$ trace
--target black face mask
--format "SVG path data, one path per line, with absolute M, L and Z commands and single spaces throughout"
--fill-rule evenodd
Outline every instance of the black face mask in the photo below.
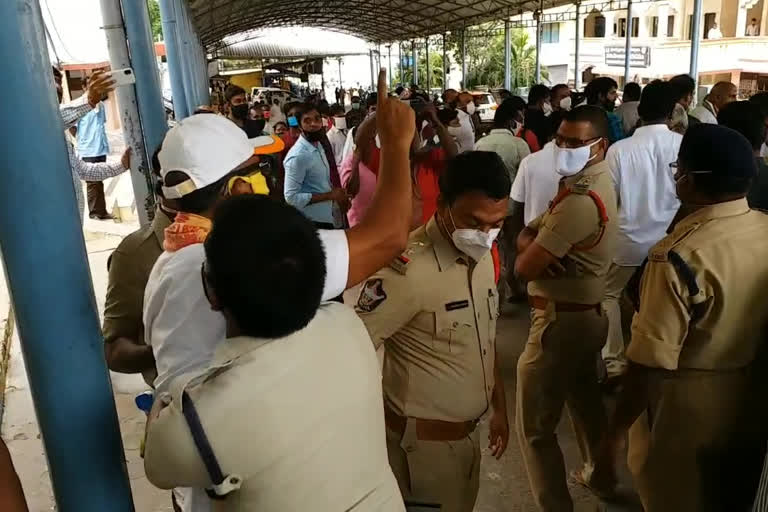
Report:
M 249 108 L 247 104 L 242 104 L 236 105 L 231 106 L 231 112 L 234 117 L 241 120 L 245 120 L 248 116 Z
M 310 142 L 320 142 L 325 134 L 324 131 L 321 129 L 313 132 L 303 131 L 303 136 Z
M 252 122 L 256 131 L 263 131 L 265 127 L 266 121 L 263 119 L 258 119 L 250 121 Z

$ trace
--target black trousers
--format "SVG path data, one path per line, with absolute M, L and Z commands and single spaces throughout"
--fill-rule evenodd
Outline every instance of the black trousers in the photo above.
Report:
M 90 182 L 87 182 L 87 198 L 90 215 L 107 215 L 106 202 L 103 183 L 102 181 Z M 89 163 L 101 163 L 106 162 L 107 158 L 105 154 L 101 156 L 91 157 L 83 157 L 82 160 Z

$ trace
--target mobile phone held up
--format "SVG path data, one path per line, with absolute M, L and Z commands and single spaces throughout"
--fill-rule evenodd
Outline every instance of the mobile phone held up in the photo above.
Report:
M 135 83 L 135 76 L 131 68 L 124 68 L 115 70 L 109 72 L 110 77 L 115 83 L 115 87 L 130 85 Z

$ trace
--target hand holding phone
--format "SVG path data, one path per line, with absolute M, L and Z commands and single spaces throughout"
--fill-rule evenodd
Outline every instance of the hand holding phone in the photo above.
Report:
M 135 77 L 132 68 L 124 68 L 122 69 L 114 70 L 109 72 L 108 74 L 114 82 L 116 87 L 134 84 L 135 82 Z

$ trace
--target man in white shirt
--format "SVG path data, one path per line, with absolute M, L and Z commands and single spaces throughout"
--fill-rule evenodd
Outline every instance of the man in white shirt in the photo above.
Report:
M 516 136 L 514 132 L 521 123 L 523 114 L 522 105 L 518 104 L 511 98 L 503 102 L 496 111 L 494 118 L 494 127 L 489 134 L 479 140 L 475 145 L 475 149 L 481 151 L 489 151 L 497 153 L 501 158 L 505 165 L 511 181 L 514 181 L 521 160 L 530 154 L 530 149 L 523 139 Z
M 732 101 L 736 101 L 738 89 L 733 83 L 723 81 L 715 84 L 702 103 L 691 112 L 690 116 L 694 117 L 703 123 L 712 124 L 717 124 L 717 114 L 721 108 Z
M 279 99 L 275 98 L 270 108 L 270 113 L 269 124 L 272 127 L 279 122 L 285 122 L 286 118 L 281 108 Z
M 243 189 L 235 182 L 244 182 L 256 190 L 260 175 L 258 168 L 259 156 L 254 154 L 254 145 L 238 127 L 223 117 L 200 114 L 183 120 L 167 133 L 159 156 L 164 197 L 178 200 L 180 212 L 165 233 L 165 250 L 154 266 L 145 291 L 144 310 L 145 342 L 153 348 L 158 371 L 155 387 L 159 393 L 168 390 L 177 376 L 203 369 L 209 365 L 216 349 L 225 337 L 225 319 L 220 313 L 212 311 L 205 297 L 200 278 L 200 268 L 204 259 L 203 241 L 210 229 L 210 220 L 216 208 L 231 191 Z M 379 111 L 384 113 L 377 116 L 377 130 L 382 141 L 381 162 L 376 194 L 363 220 L 351 230 L 319 230 L 318 235 L 324 246 L 326 277 L 322 298 L 327 301 L 365 279 L 390 262 L 403 251 L 407 243 L 411 214 L 411 185 L 409 151 L 415 128 L 414 113 L 406 104 L 386 97 L 386 75 L 382 72 L 379 78 Z M 193 498 L 196 505 L 200 499 L 203 508 L 185 506 L 184 512 L 206 510 L 205 495 L 195 491 Z
M 603 357 L 609 379 L 621 376 L 626 372 L 627 364 L 624 354 L 624 338 L 622 329 L 620 299 L 624 289 L 632 276 L 648 255 L 649 249 L 666 235 L 666 231 L 678 210 L 680 204 L 675 191 L 674 171 L 669 164 L 676 162 L 682 136 L 670 130 L 667 123 L 671 119 L 675 104 L 669 83 L 658 82 L 647 85 L 643 90 L 638 110 L 642 124 L 630 138 L 617 142 L 608 150 L 606 158 L 616 187 L 618 203 L 618 223 L 619 229 L 616 255 L 608 274 L 603 305 L 609 320 L 607 342 L 603 349 Z
M 339 170 L 345 156 L 344 149 L 347 138 L 347 127 L 345 113 L 341 105 L 336 104 L 331 107 L 330 112 L 333 122 L 333 126 L 327 132 L 327 136 L 332 148 L 337 167 Z
M 758 36 L 759 34 L 759 27 L 757 23 L 757 19 L 756 18 L 752 18 L 750 25 L 746 28 L 746 36 Z
M 374 349 L 364 325 L 351 308 L 332 302 L 321 302 L 325 276 L 323 246 L 311 222 L 294 208 L 263 196 L 248 195 L 231 198 L 221 204 L 214 215 L 213 228 L 205 243 L 205 261 L 194 277 L 200 281 L 211 308 L 225 317 L 227 338 L 217 349 L 210 366 L 174 381 L 169 392 L 159 395 L 148 423 L 144 464 L 148 479 L 161 488 L 180 486 L 205 487 L 221 497 L 215 510 L 231 512 L 269 511 L 366 512 L 404 512 L 403 502 L 387 457 L 381 374 Z M 204 432 L 210 451 L 193 437 Z M 199 419 L 199 427 L 188 419 L 193 412 Z M 211 471 L 214 459 L 221 471 Z
M 473 150 L 475 145 L 475 129 L 472 117 L 475 112 L 475 107 L 473 96 L 467 92 L 458 93 L 452 89 L 447 89 L 443 96 L 445 101 L 448 106 L 457 110 L 460 127 L 450 128 L 449 133 L 456 138 L 460 153 Z
M 713 25 L 709 30 L 707 34 L 707 39 L 713 39 L 711 40 L 720 39 L 724 36 L 718 27 L 717 23 L 713 23 Z
M 550 202 L 557 194 L 559 181 L 561 177 L 555 170 L 554 147 L 554 142 L 550 141 L 538 152 L 531 154 L 522 160 L 518 169 L 511 191 L 511 197 L 514 202 L 515 217 L 519 215 L 518 225 L 520 230 L 546 211 Z

